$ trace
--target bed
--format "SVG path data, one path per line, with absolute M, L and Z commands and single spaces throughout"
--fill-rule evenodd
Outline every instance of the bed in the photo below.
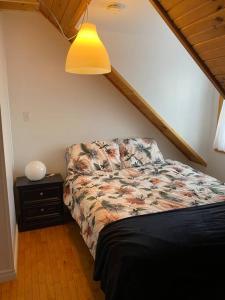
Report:
M 134 299 L 165 299 L 169 297 L 176 299 L 225 299 L 224 279 L 225 247 L 225 185 L 218 180 L 177 161 L 164 159 L 155 141 L 151 139 L 131 138 L 72 145 L 67 150 L 67 174 L 65 188 L 64 201 L 70 210 L 73 217 L 80 227 L 81 234 L 95 261 L 94 279 L 100 281 L 107 300 Z

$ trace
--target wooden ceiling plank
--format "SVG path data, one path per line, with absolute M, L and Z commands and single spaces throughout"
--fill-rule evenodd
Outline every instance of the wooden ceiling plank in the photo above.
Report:
M 216 76 L 220 76 L 224 74 L 225 74 L 225 65 L 215 66 L 216 65 L 211 65 L 207 63 L 206 63 L 211 69 L 212 73 Z
M 221 83 L 222 87 L 223 85 L 225 89 L 225 73 L 221 75 L 218 75 L 216 76 L 217 80 Z
M 69 2 L 69 0 L 63 0 L 65 1 L 59 0 L 54 0 L 52 4 L 51 9 L 58 21 L 60 22 L 63 16 L 67 6 Z
M 208 60 L 205 61 L 207 64 L 209 66 L 213 68 L 214 67 L 219 67 L 223 65 L 225 65 L 225 56 L 224 57 Z
M 39 0 L 40 4 L 40 7 L 44 6 L 45 8 L 46 6 L 50 9 L 51 9 L 53 2 L 53 0 Z
M 75 34 L 77 33 L 77 31 L 75 27 L 76 23 L 78 22 L 85 10 L 87 6 L 88 5 L 86 4 L 91 2 L 91 0 L 69 0 L 69 1 L 65 10 L 63 13 L 62 19 L 59 22 L 66 36 L 69 38 Z M 54 0 L 41 0 L 45 3 L 41 5 L 41 9 L 40 9 L 44 16 L 49 19 L 52 24 L 59 29 L 59 27 L 52 16 L 52 15 L 49 11 L 50 9 L 53 13 L 52 9 L 53 3 Z M 50 8 L 50 4 L 46 9 L 46 1 L 49 1 L 49 3 L 52 3 Z
M 217 58 L 205 60 L 206 63 L 211 64 L 217 66 L 223 64 L 225 64 L 225 54 L 224 52 L 224 56 L 222 56 Z
M 219 75 L 215 76 L 219 79 L 217 80 L 224 81 L 225 83 L 225 73 L 221 75 Z
M 225 42 L 225 35 L 220 37 L 219 37 L 194 45 L 194 47 L 198 53 L 208 52 L 209 51 L 219 48 L 224 48 Z
M 105 77 L 109 79 L 112 83 L 140 112 L 164 134 L 181 152 L 192 161 L 199 163 L 206 166 L 206 162 L 199 156 L 193 148 L 189 146 L 185 140 L 179 135 L 175 131 L 145 100 L 137 92 L 113 67 L 112 72 L 105 75 Z
M 203 4 L 207 2 L 207 0 L 185 0 L 179 3 L 171 9 L 168 12 L 171 18 L 174 19 L 175 19 L 181 16 L 186 14 L 194 9 L 195 9 Z
M 212 28 L 206 31 L 202 32 L 189 36 L 187 36 L 187 38 L 192 45 L 194 45 L 211 39 L 225 35 L 225 18 L 224 20 L 220 25 L 216 26 L 212 26 Z
M 88 4 L 92 1 L 90 0 L 70 0 L 70 2 L 68 6 L 68 9 L 66 10 L 64 15 L 61 21 L 61 24 L 64 29 L 67 36 L 73 36 L 77 31 L 76 26 L 79 21 L 84 13 L 86 9 L 87 5 L 88 2 Z M 76 4 L 75 8 L 74 5 L 74 4 Z M 70 13 L 73 12 L 75 13 Z
M 203 3 L 204 4 L 200 6 L 179 17 L 175 18 L 174 23 L 175 21 L 176 25 L 178 28 L 182 28 L 189 25 L 194 22 L 210 15 L 213 14 L 222 9 L 225 8 L 225 0 L 216 0 L 212 2 L 211 0 L 210 1 L 208 0 L 207 2 Z
M 28 1 L 23 1 L 19 0 L 15 1 L 11 0 L 12 1 L 0 1 L 0 10 L 6 9 L 9 10 L 20 10 L 31 11 L 35 11 L 39 9 L 39 2 L 37 1 L 32 0 Z
M 64 30 L 65 34 L 68 36 L 72 36 L 75 32 L 75 25 L 76 25 L 78 21 L 76 15 L 76 13 L 79 7 L 84 5 L 84 0 L 82 5 L 82 1 L 78 0 L 70 0 L 67 7 L 61 20 L 61 25 Z M 81 9 L 80 9 L 81 11 L 83 10 Z
M 40 3 L 40 10 L 44 15 L 45 17 L 49 19 L 49 21 L 55 25 L 56 25 L 55 21 L 49 11 L 50 9 L 51 11 L 51 7 L 53 3 L 53 0 L 41 0 Z
M 225 98 L 225 91 L 209 68 L 200 57 L 198 51 L 199 49 L 194 49 L 190 43 L 188 41 L 184 35 L 176 26 L 164 8 L 160 3 L 162 3 L 157 0 L 149 0 L 173 32 L 185 48 L 196 62 L 209 79 L 213 84 L 220 94 L 222 94 Z M 221 39 L 216 43 L 220 48 L 222 42 L 221 38 L 215 38 L 217 39 Z M 201 46 L 200 51 L 205 47 Z
M 223 47 L 216 48 L 205 52 L 199 52 L 199 53 L 203 60 L 208 60 L 217 58 L 222 57 L 225 55 L 225 46 Z
M 216 28 L 222 25 L 224 25 L 225 15 L 225 9 L 221 9 L 221 10 L 204 18 L 197 21 L 181 29 L 184 35 L 189 37 L 190 36 L 196 34 L 200 34 L 198 33 L 204 32 L 211 29 Z
M 183 1 L 185 0 L 161 0 L 160 3 L 161 1 L 161 5 L 163 5 L 163 6 L 166 10 L 170 10 L 171 9 L 178 4 Z

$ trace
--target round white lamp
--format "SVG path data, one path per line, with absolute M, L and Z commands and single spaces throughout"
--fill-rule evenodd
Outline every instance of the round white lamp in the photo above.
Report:
M 28 179 L 32 181 L 36 181 L 40 180 L 44 178 L 46 174 L 46 166 L 40 161 L 32 161 L 26 165 L 25 170 L 25 175 Z

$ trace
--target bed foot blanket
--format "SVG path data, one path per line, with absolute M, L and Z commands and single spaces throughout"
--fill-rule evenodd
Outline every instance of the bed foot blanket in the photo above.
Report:
M 94 280 L 101 280 L 101 286 L 106 296 L 106 300 L 136 300 L 140 299 L 157 300 L 165 299 L 194 300 L 208 299 L 215 300 L 225 300 L 225 202 L 212 204 L 158 213 L 132 217 L 116 221 L 105 226 L 100 233 L 97 245 L 94 274 Z

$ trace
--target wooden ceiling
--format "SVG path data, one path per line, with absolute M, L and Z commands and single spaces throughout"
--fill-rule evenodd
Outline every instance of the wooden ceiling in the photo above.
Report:
M 221 95 L 225 98 L 225 0 L 150 0 L 160 14 L 179 39 L 195 60 L 211 81 L 217 89 Z

